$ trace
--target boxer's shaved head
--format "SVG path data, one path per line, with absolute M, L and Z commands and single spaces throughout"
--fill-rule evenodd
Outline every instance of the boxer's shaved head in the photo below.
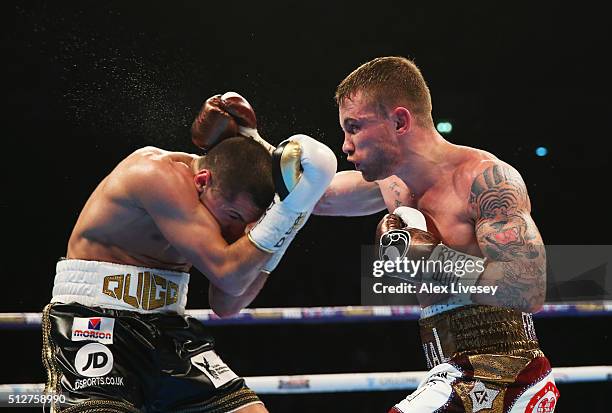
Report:
M 339 85 L 336 90 L 335 99 L 339 106 L 347 99 L 351 99 L 360 90 L 370 103 L 385 116 L 387 111 L 399 106 L 404 106 L 411 112 L 420 126 L 429 127 L 433 125 L 431 113 L 432 105 L 429 89 L 418 67 L 409 59 L 402 57 L 381 57 L 372 60 L 360 66 L 347 76 Z
M 260 144 L 249 138 L 239 137 L 233 137 L 222 141 L 211 149 L 206 155 L 199 158 L 198 163 L 198 170 L 206 169 L 211 170 L 213 177 L 213 182 L 212 186 L 220 192 L 224 198 L 231 202 L 241 193 L 248 194 L 257 208 L 262 210 L 266 209 L 272 201 L 274 196 L 274 187 L 272 175 L 272 158 L 269 152 Z

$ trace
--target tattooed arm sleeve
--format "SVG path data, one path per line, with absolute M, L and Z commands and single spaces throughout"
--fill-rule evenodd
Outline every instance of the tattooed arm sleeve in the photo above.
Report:
M 511 167 L 498 161 L 489 166 L 473 181 L 469 202 L 474 214 L 476 236 L 481 250 L 487 260 L 487 265 L 479 281 L 479 285 L 498 286 L 496 295 L 473 294 L 473 301 L 483 304 L 510 307 L 526 312 L 537 312 L 544 303 L 546 279 L 546 257 L 542 239 L 536 226 L 530 215 L 530 203 L 524 182 L 518 172 Z

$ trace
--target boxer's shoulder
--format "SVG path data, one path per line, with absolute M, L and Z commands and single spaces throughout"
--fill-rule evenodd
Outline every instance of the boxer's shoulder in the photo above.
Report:
M 481 160 L 471 165 L 470 169 L 472 190 L 476 187 L 487 188 L 499 187 L 508 184 L 512 184 L 524 186 L 524 183 L 521 174 L 511 165 L 499 159 L 495 159 L 493 160 Z
M 135 162 L 175 162 L 188 163 L 198 158 L 198 155 L 182 152 L 169 151 L 152 146 L 145 146 L 147 147 L 140 148 L 131 153 L 126 159 Z
M 147 157 L 163 155 L 164 154 L 169 153 L 169 151 L 164 150 L 160 148 L 158 148 L 154 146 L 144 146 L 146 147 L 139 148 L 134 151 L 130 156 L 136 156 Z
M 126 172 L 137 173 L 143 173 L 146 175 L 166 175 L 170 170 L 175 169 L 179 166 L 179 171 L 186 170 L 185 166 L 189 166 L 191 162 L 198 158 L 199 156 L 182 152 L 172 152 L 151 146 L 147 146 L 134 151 L 121 162 L 118 167 Z
M 113 192 L 129 198 L 140 195 L 152 197 L 170 192 L 174 193 L 186 187 L 191 187 L 193 174 L 187 164 L 190 155 L 180 156 L 182 162 L 176 158 L 180 153 L 166 151 L 155 147 L 150 146 L 136 150 L 122 161 L 109 176 L 104 184 L 108 192 Z
M 514 167 L 498 158 L 494 155 L 486 151 L 467 147 L 462 147 L 461 152 L 458 157 L 457 167 L 455 168 L 453 176 L 453 181 L 456 187 L 461 188 L 473 189 L 474 185 L 478 186 L 481 181 L 485 183 L 498 183 L 508 180 L 522 180 L 520 174 Z
M 503 200 L 512 199 L 516 202 L 516 206 L 530 210 L 530 202 L 527 193 L 526 185 L 520 173 L 511 165 L 499 159 L 483 159 L 477 160 L 466 165 L 464 184 L 469 190 L 469 198 L 468 204 L 471 217 L 477 217 L 484 212 L 482 209 L 485 205 L 491 207 L 491 199 Z
M 476 175 L 482 172 L 483 168 L 490 164 L 497 162 L 501 162 L 497 157 L 489 152 L 479 149 L 465 146 L 461 146 L 457 149 L 456 158 L 456 175 Z
M 123 159 L 117 166 L 113 172 L 112 175 L 123 177 L 130 175 L 141 173 L 151 172 L 155 169 L 167 167 L 168 161 L 168 153 L 170 152 L 151 146 L 147 146 L 136 150 Z

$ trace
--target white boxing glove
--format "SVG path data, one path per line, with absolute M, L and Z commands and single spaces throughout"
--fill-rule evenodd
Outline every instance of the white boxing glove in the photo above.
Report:
M 282 176 L 286 185 L 286 193 L 275 200 L 260 219 L 248 233 L 249 238 L 254 245 L 263 251 L 274 253 L 278 251 L 282 254 L 297 232 L 304 224 L 316 204 L 327 188 L 336 172 L 337 166 L 337 160 L 331 149 L 324 144 L 306 135 L 294 135 L 279 145 L 278 150 L 283 153 L 275 158 L 275 162 L 283 163 L 276 168 Z

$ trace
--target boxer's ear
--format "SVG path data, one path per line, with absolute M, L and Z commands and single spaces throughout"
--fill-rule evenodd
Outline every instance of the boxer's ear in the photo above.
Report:
M 211 184 L 212 182 L 212 172 L 207 169 L 203 169 L 199 171 L 194 175 L 194 183 L 199 193 L 203 192 L 206 186 Z
M 407 108 L 399 106 L 395 108 L 391 113 L 391 120 L 395 123 L 395 127 L 396 133 L 401 134 L 407 133 L 411 130 L 413 119 L 411 112 Z

